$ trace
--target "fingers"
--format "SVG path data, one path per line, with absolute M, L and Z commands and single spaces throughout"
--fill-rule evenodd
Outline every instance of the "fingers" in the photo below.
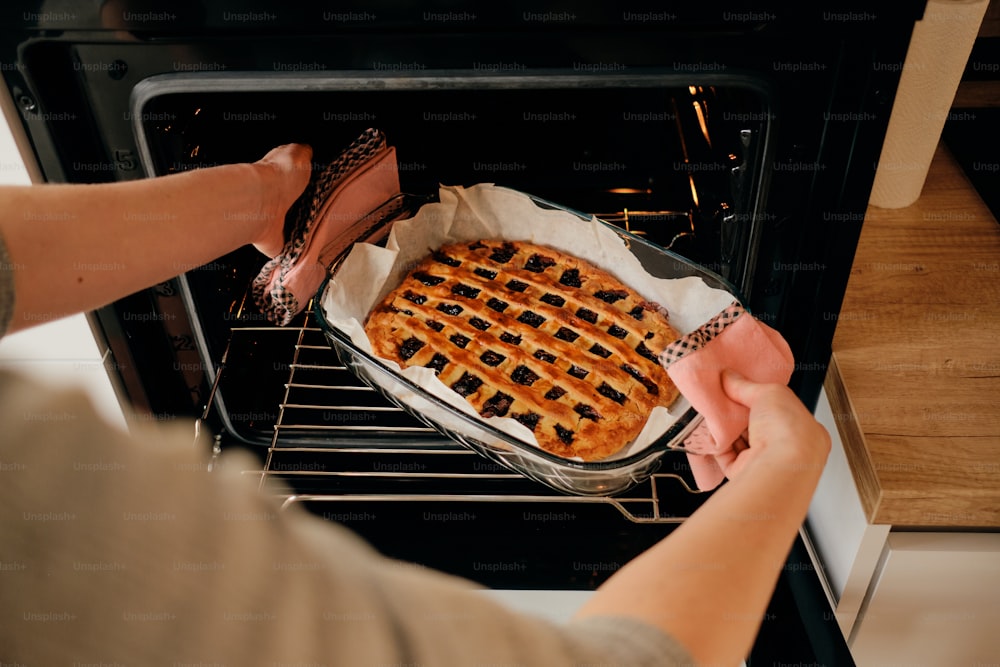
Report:
M 268 153 L 261 158 L 259 162 L 274 164 L 280 167 L 294 168 L 300 166 L 310 166 L 312 157 L 312 149 L 310 145 L 293 143 L 281 145 L 271 149 Z
M 732 444 L 732 448 L 716 457 L 717 462 L 727 477 L 731 479 L 739 475 L 752 456 L 748 451 L 750 447 L 747 440 L 748 436 L 745 431 L 744 434 L 738 438 Z
M 725 369 L 721 374 L 723 390 L 730 399 L 749 408 L 758 403 L 785 402 L 793 399 L 798 402 L 794 394 L 787 386 L 774 383 L 763 383 L 755 382 L 730 369 Z
M 311 146 L 304 144 L 286 144 L 273 148 L 257 163 L 266 165 L 277 173 L 281 179 L 283 194 L 280 198 L 282 203 L 282 214 L 296 197 L 303 191 L 311 175 L 313 152 Z
M 750 408 L 749 442 L 753 448 L 767 441 L 784 449 L 790 444 L 794 445 L 793 449 L 801 448 L 821 452 L 829 450 L 829 434 L 791 389 L 785 385 L 754 382 L 735 372 L 727 370 L 722 373 L 722 389 L 734 401 Z
M 262 159 L 266 159 L 281 155 L 292 155 L 306 151 L 311 155 L 312 148 L 308 144 L 290 143 L 288 144 L 278 145 L 270 150 Z
M 287 144 L 278 148 L 287 152 L 294 163 L 299 164 L 308 164 L 311 162 L 313 153 L 312 147 L 306 144 Z
M 259 217 L 258 229 L 250 230 L 252 242 L 267 257 L 274 257 L 280 253 L 285 244 L 284 231 L 284 220 L 288 210 L 305 189 L 311 176 L 312 161 L 312 148 L 305 144 L 285 144 L 274 148 L 254 164 L 261 180 L 262 213 Z
M 758 383 L 752 382 L 734 370 L 726 369 L 722 373 L 722 387 L 727 396 L 734 401 L 748 407 L 751 406 L 759 392 L 759 388 L 765 386 Z

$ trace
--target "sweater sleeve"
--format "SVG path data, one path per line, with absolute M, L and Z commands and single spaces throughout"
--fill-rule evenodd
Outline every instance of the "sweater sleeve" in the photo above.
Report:
M 3 237 L 0 234 L 0 338 L 4 335 L 9 327 L 13 315 L 14 297 L 14 266 L 10 259 Z
M 547 667 L 590 665 L 692 665 L 683 647 L 657 629 L 624 617 L 589 618 L 566 626 L 519 613 L 500 605 L 468 581 L 382 556 L 348 529 L 292 506 L 284 509 L 243 470 L 259 469 L 259 462 L 244 451 L 227 453 L 213 472 L 206 472 L 207 443 L 194 443 L 190 425 L 158 425 L 126 434 L 102 423 L 82 393 L 55 394 L 0 372 L 0 476 L 0 522 L 4 537 L 0 542 L 0 653 L 5 661 L 22 664 L 431 665 L 543 665 Z

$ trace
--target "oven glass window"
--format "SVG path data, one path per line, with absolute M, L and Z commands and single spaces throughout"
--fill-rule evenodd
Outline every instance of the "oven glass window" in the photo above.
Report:
M 751 86 L 681 85 L 451 89 L 445 85 L 435 89 L 227 92 L 175 93 L 153 96 L 140 111 L 153 169 L 158 174 L 256 158 L 278 143 L 301 141 L 313 144 L 317 160 L 328 160 L 368 126 L 382 129 L 397 150 L 403 190 L 417 194 L 434 193 L 439 184 L 462 185 L 489 182 L 514 188 L 608 220 L 690 258 L 737 282 L 729 263 L 725 225 L 726 218 L 747 219 L 755 213 L 754 189 L 767 131 L 768 102 Z

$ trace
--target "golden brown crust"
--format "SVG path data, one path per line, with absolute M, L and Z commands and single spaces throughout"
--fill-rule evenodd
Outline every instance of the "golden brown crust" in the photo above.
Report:
M 409 366 L 433 367 L 442 382 L 464 396 L 482 416 L 511 416 L 533 430 L 541 448 L 561 456 L 598 460 L 612 455 L 637 437 L 654 406 L 669 406 L 679 395 L 656 356 L 678 336 L 660 307 L 645 300 L 608 273 L 574 257 L 551 248 L 523 242 L 488 240 L 445 246 L 423 260 L 370 314 L 365 328 L 376 355 Z

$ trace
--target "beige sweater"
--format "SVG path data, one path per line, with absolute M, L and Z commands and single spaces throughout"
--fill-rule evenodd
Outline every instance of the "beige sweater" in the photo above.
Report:
M 344 528 L 295 508 L 283 511 L 239 472 L 256 464 L 248 453 L 228 453 L 217 471 L 206 472 L 204 443 L 193 444 L 191 425 L 156 426 L 126 435 L 102 423 L 82 393 L 56 393 L 0 372 L 0 663 L 29 665 L 304 666 L 309 665 L 403 667 L 558 665 L 689 665 L 692 660 L 676 642 L 656 629 L 626 618 L 595 618 L 562 626 L 507 610 L 463 580 L 384 558 Z M 11 264 L 0 240 L 0 336 L 9 323 L 13 292 Z

